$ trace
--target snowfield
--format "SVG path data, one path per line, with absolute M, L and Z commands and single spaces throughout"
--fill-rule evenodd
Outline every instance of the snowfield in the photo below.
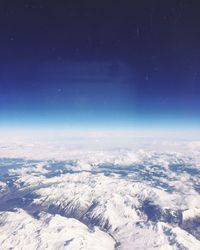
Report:
M 89 230 L 87 226 L 80 222 L 75 219 L 62 217 L 63 216 L 57 215 L 53 216 L 53 215 L 46 213 L 40 213 L 40 219 L 34 218 L 25 211 L 20 209 L 13 212 L 5 212 L 0 214 L 1 222 L 1 249 L 10 249 L 12 246 L 16 249 L 62 249 L 89 249 L 87 250 L 99 249 L 103 250 L 108 249 L 114 249 L 114 240 L 107 234 L 101 231 L 95 227 L 94 230 Z
M 113 249 L 128 250 L 161 249 L 165 250 L 176 249 L 184 249 L 195 250 L 200 249 L 200 143 L 196 141 L 164 141 L 160 142 L 152 141 L 147 143 L 144 139 L 140 144 L 138 140 L 125 146 L 120 147 L 120 143 L 113 146 L 104 145 L 105 140 L 96 141 L 89 147 L 80 143 L 78 148 L 75 143 L 48 142 L 36 140 L 29 141 L 16 139 L 10 143 L 3 139 L 0 144 L 0 249 L 27 249 L 31 250 L 40 249 L 78 249 L 93 250 Z

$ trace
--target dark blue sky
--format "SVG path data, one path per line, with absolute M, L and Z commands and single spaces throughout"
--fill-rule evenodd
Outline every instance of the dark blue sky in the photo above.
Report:
M 161 1 L 156 0 L 136 1 L 120 1 L 121 3 L 114 1 L 52 1 L 48 0 L 32 1 L 5 1 L 1 1 L 0 16 L 1 35 L 0 44 L 0 121 L 2 125 L 65 125 L 124 126 L 152 126 L 156 124 L 162 126 L 176 126 L 180 124 L 200 126 L 200 18 L 199 14 L 200 8 L 198 1 L 185 0 Z

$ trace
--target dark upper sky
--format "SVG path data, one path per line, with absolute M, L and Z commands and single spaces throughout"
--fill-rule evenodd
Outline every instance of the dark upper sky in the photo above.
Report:
M 145 124 L 162 122 L 173 123 L 187 121 L 199 123 L 200 110 L 200 1 L 182 0 L 110 1 L 74 1 L 28 0 L 20 1 L 2 0 L 0 4 L 0 28 L 1 32 L 0 49 L 0 118 L 1 124 L 26 123 L 32 123 L 95 124 Z

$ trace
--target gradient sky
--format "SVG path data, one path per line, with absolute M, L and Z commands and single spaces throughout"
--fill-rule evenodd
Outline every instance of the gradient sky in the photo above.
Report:
M 29 125 L 102 126 L 177 126 L 181 125 L 190 126 L 200 126 L 200 5 L 198 1 L 182 0 L 172 0 L 120 1 L 120 3 L 113 1 L 52 1 L 48 0 L 12 1 L 2 0 L 0 6 L 0 24 L 1 28 L 0 51 L 0 124 L 4 126 Z

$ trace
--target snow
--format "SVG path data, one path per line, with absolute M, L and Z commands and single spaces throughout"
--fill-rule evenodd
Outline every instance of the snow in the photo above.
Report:
M 101 250 L 114 249 L 115 242 L 112 237 L 95 227 L 93 231 L 89 230 L 87 226 L 75 219 L 70 218 L 66 218 L 59 215 L 52 215 L 44 212 L 39 215 L 41 219 L 36 219 L 23 210 L 19 209 L 12 212 L 6 212 L 0 213 L 0 221 L 1 225 L 0 230 L 0 241 L 1 249 L 16 249 L 27 250 L 25 249 L 33 250 L 35 249 L 42 250 L 46 249 L 51 250 L 69 249 L 73 250 L 86 249 L 90 250 L 97 249 Z
M 0 244 L 2 249 L 48 249 L 83 249 L 87 250 L 116 249 L 124 250 L 145 249 L 161 249 L 165 250 L 176 249 L 200 249 L 200 164 L 200 143 L 196 141 L 151 141 L 141 140 L 129 141 L 128 145 L 113 142 L 109 144 L 108 139 L 102 138 L 81 143 L 70 141 L 27 139 L 14 139 L 10 141 L 0 140 L 0 197 Z M 104 147 L 104 141 L 108 142 Z

